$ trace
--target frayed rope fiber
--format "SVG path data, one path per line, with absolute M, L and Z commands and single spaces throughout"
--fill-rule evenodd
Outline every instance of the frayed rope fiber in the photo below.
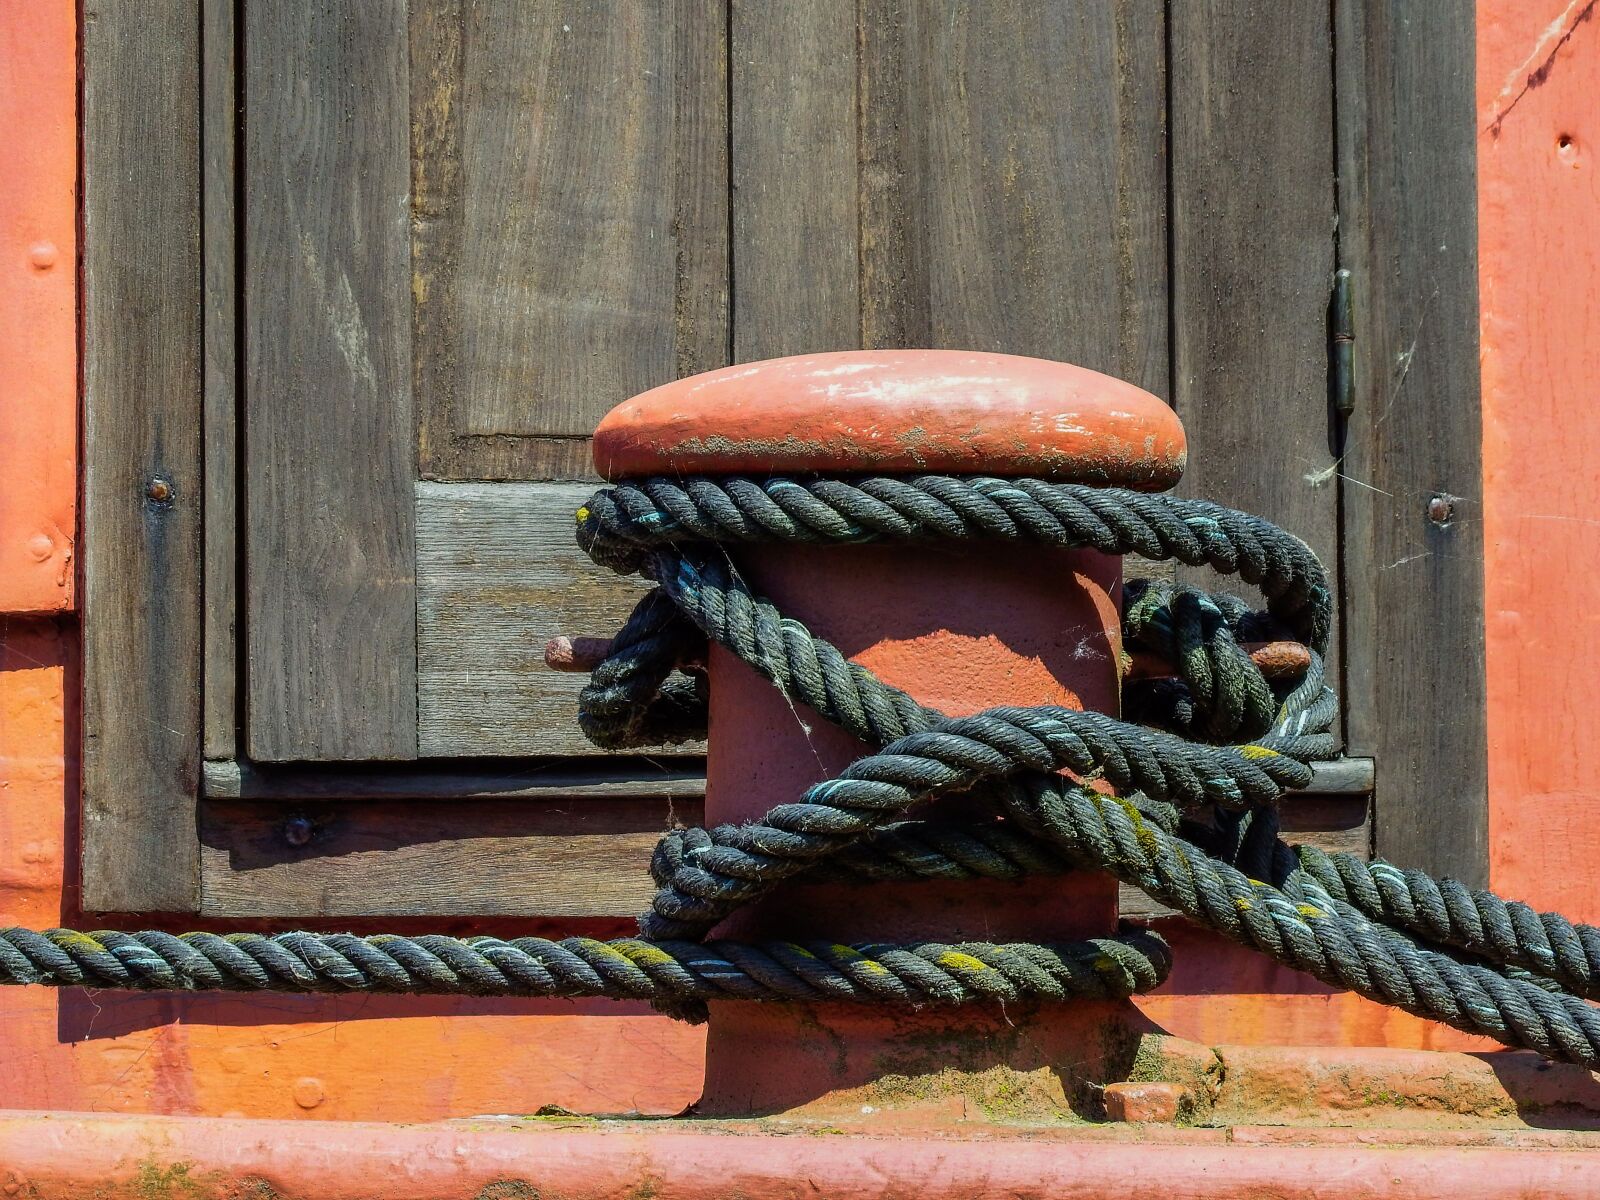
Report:
M 1082 869 L 1104 870 L 1201 923 L 1333 986 L 1558 1060 L 1600 1065 L 1600 931 L 1417 871 L 1286 844 L 1278 837 L 1278 798 L 1311 782 L 1310 763 L 1335 756 L 1337 703 L 1322 674 L 1333 609 L 1324 569 L 1304 543 L 1263 519 L 1203 501 L 1025 479 L 928 476 L 915 478 L 638 480 L 602 488 L 578 513 L 578 541 L 597 564 L 653 582 L 583 689 L 578 720 L 589 739 L 608 750 L 680 743 L 705 737 L 707 642 L 716 641 L 782 690 L 878 751 L 746 824 L 670 831 L 650 866 L 659 889 L 637 937 L 610 941 L 337 935 L 0 931 L 0 982 L 140 988 L 411 992 L 644 999 L 690 1020 L 703 1018 L 707 1000 L 842 1000 L 918 1006 L 1127 996 L 1160 985 L 1171 964 L 1163 941 L 1131 927 L 1111 937 L 1049 945 L 745 943 L 703 939 L 724 918 L 792 877 L 877 881 L 1015 879 Z M 1205 566 L 1258 587 L 1267 604 L 1259 613 L 1234 597 L 1165 584 L 1130 582 L 1124 594 L 1123 639 L 1171 664 L 1172 678 L 1128 683 L 1124 700 L 1131 722 L 1054 706 L 1000 708 L 951 719 L 887 685 L 746 587 L 728 558 L 743 543 L 1031 543 Z M 1288 637 L 1310 649 L 1310 669 L 1291 681 L 1269 681 L 1240 643 Z M 990 818 L 938 823 L 909 816 L 920 804 L 958 790 L 991 805 Z M 1061 770 L 1110 787 L 1112 794 L 1073 782 Z

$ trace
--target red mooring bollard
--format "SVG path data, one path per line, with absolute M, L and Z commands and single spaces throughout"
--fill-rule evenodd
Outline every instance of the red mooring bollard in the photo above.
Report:
M 952 351 L 861 351 L 809 355 L 725 368 L 658 387 L 614 408 L 597 429 L 593 454 L 602 476 L 953 474 L 1020 476 L 1156 490 L 1172 486 L 1183 470 L 1186 439 L 1176 414 L 1159 399 L 1127 383 L 1071 365 L 1000 354 Z M 952 716 L 1000 705 L 1060 704 L 1118 713 L 1120 560 L 1094 552 L 984 546 L 740 547 L 732 556 L 754 590 L 885 680 Z M 1097 1084 L 1125 1070 L 1143 1020 L 1129 1002 L 1079 1002 L 1010 1009 L 896 1010 L 842 1004 L 772 1005 L 727 1002 L 711 1004 L 703 1115 L 749 1115 L 831 1107 L 852 1111 L 954 1104 L 992 1113 L 1082 1106 Z M 716 936 L 877 941 L 1056 941 L 1111 932 L 1118 890 L 1110 876 L 1086 873 L 1057 879 L 879 885 L 791 884 L 723 923 Z M 867 752 L 868 748 L 785 697 L 726 651 L 712 646 L 706 824 L 754 819 Z

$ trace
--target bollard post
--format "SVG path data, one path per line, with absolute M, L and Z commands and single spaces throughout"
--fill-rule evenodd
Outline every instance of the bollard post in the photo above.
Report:
M 734 366 L 658 387 L 615 408 L 596 430 L 594 462 L 607 480 L 648 476 L 957 474 L 1036 478 L 1155 490 L 1171 487 L 1183 469 L 1185 445 L 1181 422 L 1163 401 L 1131 385 L 1079 367 L 1010 355 L 956 351 L 857 351 L 817 354 Z M 753 589 L 891 684 L 953 717 L 1000 705 L 1060 704 L 1118 713 L 1120 560 L 1093 551 L 988 544 L 970 546 L 737 547 L 729 555 Z M 793 1110 L 859 1112 L 971 1104 L 992 1115 L 1095 1108 L 1098 1085 L 1126 1068 L 1143 1021 L 1129 1002 L 1074 1002 L 1011 1010 L 889 1010 L 840 1004 L 711 1004 L 703 1115 L 760 1115 Z M 1052 941 L 1109 933 L 1115 927 L 1117 890 L 1110 876 L 1085 873 L 1053 879 L 855 885 L 791 883 L 718 927 L 717 936 L 868 941 Z M 785 695 L 717 645 L 711 648 L 706 824 L 755 819 L 869 750 Z

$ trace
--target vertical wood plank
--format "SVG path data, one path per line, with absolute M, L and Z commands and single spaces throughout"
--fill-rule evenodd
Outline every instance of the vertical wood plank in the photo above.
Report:
M 921 0 L 863 0 L 858 23 L 843 5 L 733 6 L 735 358 L 853 347 L 931 346 L 997 350 L 1062 359 L 1114 373 L 1164 393 L 1167 373 L 1163 6 L 1150 0 L 1070 7 L 1031 0 L 950 4 Z
M 1265 516 L 1306 541 L 1328 568 L 1336 595 L 1338 588 L 1338 500 L 1327 386 L 1327 309 L 1335 257 L 1333 50 L 1327 14 L 1309 6 L 1255 0 L 1244 4 L 1207 0 L 1171 6 L 1171 121 L 1173 401 L 1184 421 L 1191 449 L 1181 491 Z M 1214 574 L 1193 572 L 1200 586 L 1218 587 Z M 1337 655 L 1328 664 L 1337 679 Z
M 83 12 L 85 510 L 84 515 L 83 905 L 88 910 L 195 911 L 198 905 L 198 844 L 195 823 L 201 745 L 202 313 L 199 11 L 181 0 L 90 0 Z
M 411 394 L 408 43 L 405 5 L 386 0 L 357 0 L 333 7 L 308 0 L 253 0 L 245 8 L 245 331 L 247 366 L 247 543 L 248 753 L 262 760 L 317 758 L 409 758 L 416 754 L 414 538 L 411 497 L 415 458 Z
M 734 362 L 816 351 L 854 348 L 859 345 L 856 6 L 828 0 L 800 0 L 775 6 L 756 0 L 731 0 L 729 52 L 731 91 Z
M 1481 886 L 1487 884 L 1487 764 L 1483 632 L 1484 625 L 1478 336 L 1473 13 L 1467 4 L 1408 3 L 1385 7 L 1340 0 L 1335 4 L 1341 229 L 1340 254 L 1355 280 L 1357 395 L 1344 462 L 1347 661 L 1345 693 L 1349 750 L 1376 757 L 1376 848 L 1383 858 Z
M 416 387 L 422 474 L 434 479 L 575 478 L 591 476 L 587 438 L 603 413 L 630 394 L 727 361 L 728 225 L 725 5 L 719 0 L 661 0 L 618 7 L 603 0 L 570 0 L 533 6 L 499 0 L 463 6 L 458 0 L 429 0 L 413 5 L 411 32 Z
M 1025 0 L 972 4 L 867 0 L 860 30 L 862 94 L 861 339 L 866 346 L 923 345 L 997 350 L 1060 359 L 1103 370 L 1164 394 L 1167 374 L 1167 296 L 1164 144 L 1165 69 L 1163 5 L 1141 0 L 1092 5 L 1063 5 Z
M 204 0 L 202 7 L 202 97 L 204 336 L 204 585 L 203 751 L 207 758 L 232 758 L 236 752 L 236 680 L 237 674 L 236 595 L 238 560 L 236 357 L 236 248 L 235 224 L 237 95 L 235 65 L 235 0 Z

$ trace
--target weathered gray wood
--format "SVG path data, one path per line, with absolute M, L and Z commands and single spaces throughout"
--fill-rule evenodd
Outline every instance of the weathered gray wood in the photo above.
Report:
M 1338 484 L 1330 435 L 1326 317 L 1335 253 L 1332 45 L 1327 13 L 1312 6 L 1256 0 L 1244 4 L 1202 0 L 1171 6 L 1171 120 L 1173 399 L 1189 438 L 1189 458 L 1181 491 L 1266 516 L 1303 539 L 1318 553 L 1338 590 Z M 1203 571 L 1178 573 L 1206 587 L 1219 586 L 1215 576 Z M 1329 674 L 1338 679 L 1338 656 L 1332 655 Z
M 647 871 L 651 851 L 671 823 L 699 823 L 699 801 L 595 799 L 578 804 L 531 800 L 482 799 L 467 807 L 451 801 L 377 802 L 335 801 L 300 810 L 243 801 L 205 801 L 200 816 L 204 889 L 202 911 L 207 917 L 506 916 L 631 916 L 646 908 L 655 889 Z M 1367 858 L 1371 851 L 1365 800 L 1306 796 L 1284 805 L 1289 839 Z M 1133 888 L 1122 888 L 1121 914 L 1144 918 L 1174 915 Z M 309 845 L 291 846 L 284 836 L 284 821 L 291 816 L 308 818 L 314 831 Z
M 1368 797 L 1312 794 L 1308 792 L 1289 799 L 1282 806 L 1283 839 L 1292 844 L 1307 844 L 1331 853 L 1345 853 L 1366 861 L 1372 857 L 1373 825 Z M 1122 884 L 1119 889 L 1119 913 L 1123 918 L 1146 919 L 1177 916 L 1177 911 L 1155 901 L 1138 889 Z
M 1357 390 L 1343 465 L 1347 626 L 1346 715 L 1349 748 L 1378 760 L 1376 847 L 1382 858 L 1482 886 L 1488 877 L 1483 580 L 1476 247 L 1474 28 L 1470 5 L 1409 4 L 1388 7 L 1337 2 L 1341 263 L 1354 271 Z M 1455 497 L 1439 521 L 1429 517 L 1435 495 Z
M 234 0 L 204 0 L 202 7 L 202 92 L 204 335 L 204 666 L 203 670 L 204 754 L 210 758 L 227 758 L 235 754 L 237 735 L 236 690 L 237 669 L 236 600 L 238 560 L 236 353 L 236 234 L 235 226 L 237 93 L 235 67 Z
M 732 69 L 736 359 L 855 346 L 924 346 L 992 349 L 1071 360 L 1164 391 L 1167 369 L 1165 178 L 1162 162 L 1164 66 L 1162 5 L 1144 0 L 1109 5 L 892 3 L 869 0 L 857 18 L 849 7 L 818 2 L 777 7 L 735 1 L 733 11 Z
M 416 753 L 414 553 L 411 502 L 416 443 L 411 406 L 408 84 L 405 7 L 385 0 L 359 0 L 333 7 L 310 0 L 254 0 L 245 7 L 245 332 L 247 359 L 247 747 L 253 759 L 408 758 Z
M 705 774 L 697 759 L 671 766 L 654 759 L 616 758 L 594 763 L 519 759 L 431 765 L 276 765 L 231 761 L 205 761 L 201 777 L 201 795 L 208 799 L 284 800 L 302 802 L 329 800 L 475 800 L 489 798 L 703 798 Z M 1342 759 L 1314 765 L 1314 781 L 1304 794 L 1325 797 L 1371 794 L 1373 786 L 1373 763 L 1366 759 Z
M 695 762 L 683 767 L 668 767 L 656 762 L 626 759 L 579 765 L 562 760 L 517 759 L 465 764 L 449 764 L 425 768 L 418 765 L 269 765 L 235 761 L 204 763 L 200 789 L 206 799 L 280 800 L 301 803 L 335 800 L 439 800 L 474 801 L 488 799 L 703 799 L 705 787 L 704 773 Z
M 422 755 L 486 755 L 599 754 L 576 727 L 577 695 L 587 677 L 555 672 L 543 665 L 544 643 L 555 634 L 608 637 L 621 625 L 646 586 L 599 569 L 575 546 L 573 513 L 593 491 L 590 484 L 417 484 L 419 740 Z M 676 753 L 699 753 L 699 745 L 688 745 Z
M 431 0 L 413 6 L 411 52 L 415 78 L 411 114 L 415 180 L 416 374 L 423 474 L 433 478 L 589 478 L 587 438 L 607 409 L 640 390 L 727 362 L 728 223 L 725 8 L 712 0 L 665 0 L 620 6 L 599 0 L 527 5 L 506 0 L 462 6 L 458 0 Z
M 813 351 L 851 348 L 859 345 L 856 6 L 816 0 L 773 5 L 756 0 L 730 0 L 730 84 L 732 141 L 733 321 L 735 362 Z
M 284 807 L 243 802 L 205 802 L 201 807 L 203 914 L 209 917 L 310 917 L 487 915 L 632 916 L 645 909 L 655 889 L 648 872 L 651 851 L 674 819 L 701 820 L 697 802 L 609 800 L 581 803 L 484 800 L 465 808 L 456 802 L 366 803 L 319 807 L 307 813 L 315 829 L 310 844 L 294 848 L 283 837 Z
M 83 9 L 83 245 L 85 422 L 83 546 L 83 907 L 88 910 L 194 911 L 198 902 L 198 863 L 194 824 L 201 742 L 202 313 L 199 11 L 193 3 L 90 0 Z
M 1312 764 L 1313 783 L 1303 791 L 1307 794 L 1331 795 L 1346 794 L 1368 794 L 1374 790 L 1376 779 L 1375 763 L 1371 758 L 1343 757 L 1334 760 Z
M 1059 359 L 1106 371 L 1163 394 L 1167 378 L 1167 259 L 1163 139 L 1165 68 L 1163 5 L 1149 0 L 1072 6 L 1040 0 L 951 4 L 938 0 L 867 0 L 861 22 L 860 238 L 861 344 L 876 347 L 929 345 L 994 350 Z M 760 262 L 747 277 L 765 283 Z

